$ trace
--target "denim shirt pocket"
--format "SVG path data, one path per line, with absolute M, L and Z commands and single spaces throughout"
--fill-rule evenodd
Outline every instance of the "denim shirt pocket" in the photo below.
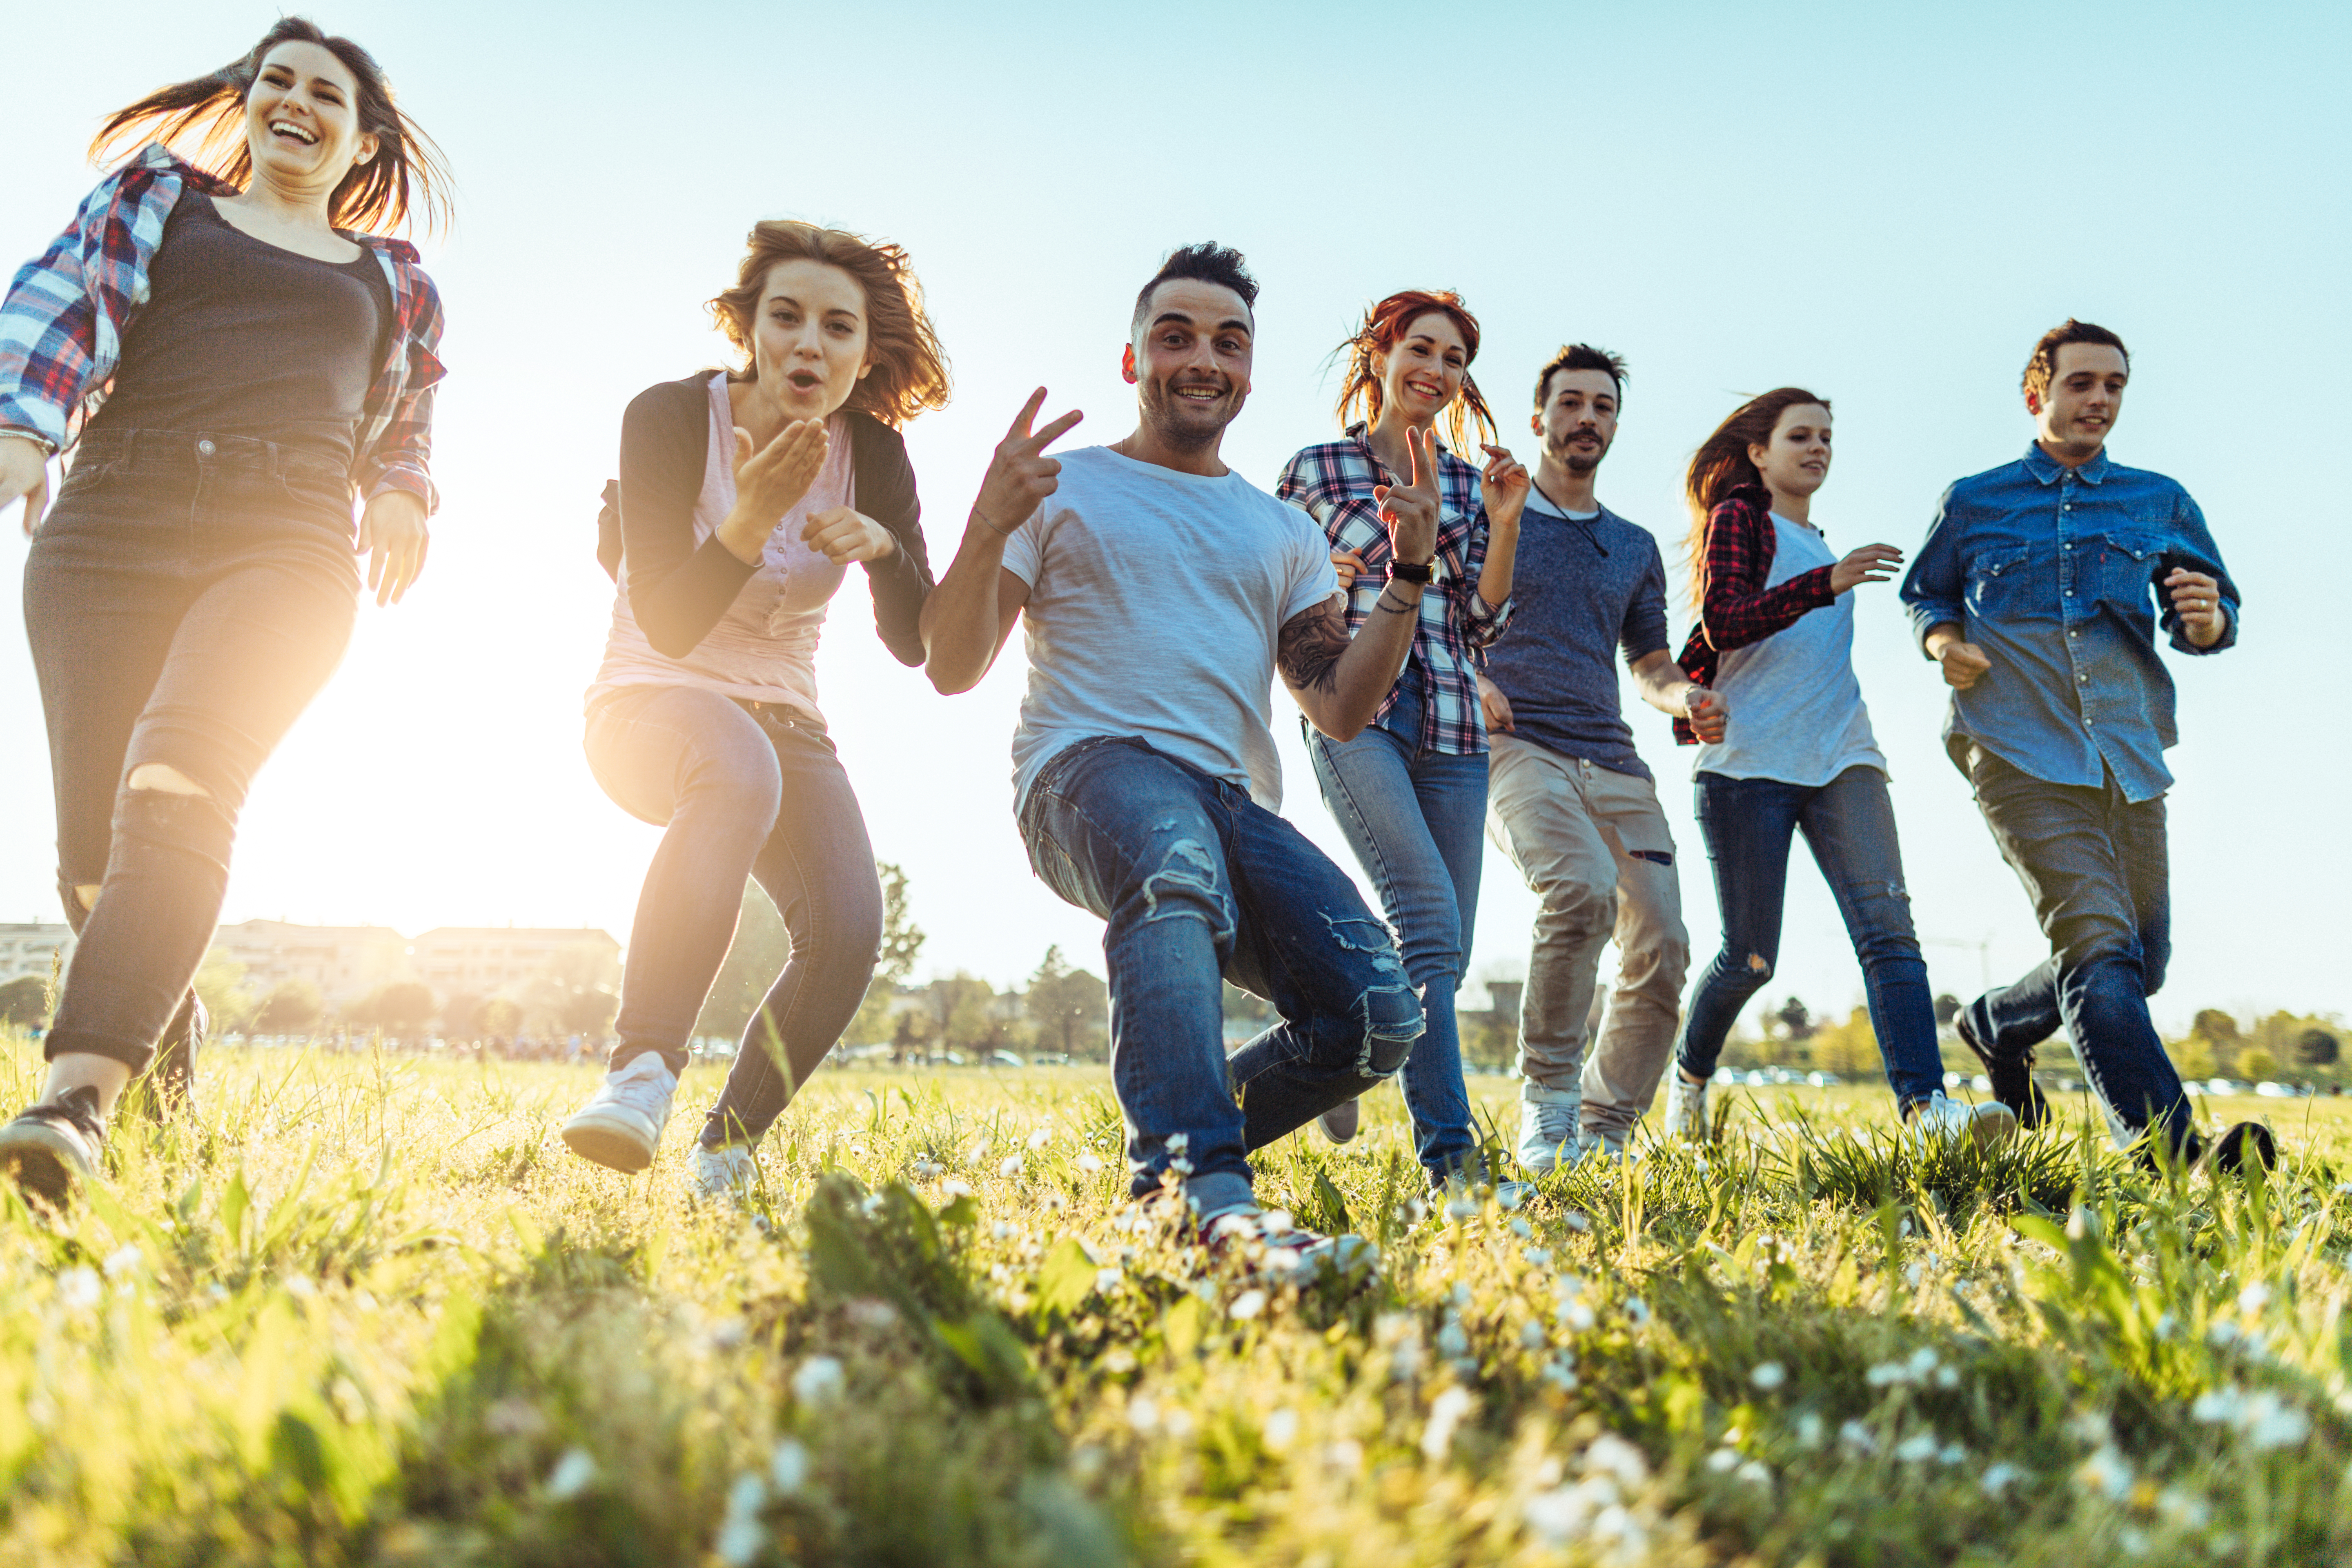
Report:
M 2031 582 L 2048 570 L 2046 564 L 2040 573 L 2035 570 L 2034 551 L 2024 545 L 2004 545 L 1981 550 L 1968 563 L 1966 593 L 1968 610 L 1980 617 L 1998 618 L 2033 606 L 2034 594 Z
M 2097 590 L 2102 601 L 2130 605 L 2146 605 L 2155 580 L 2160 574 L 2167 541 L 2160 531 L 2136 526 L 2116 526 L 2106 531 L 2099 543 Z

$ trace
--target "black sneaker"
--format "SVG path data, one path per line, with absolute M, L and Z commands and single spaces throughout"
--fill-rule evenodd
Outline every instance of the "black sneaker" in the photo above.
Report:
M 157 1122 L 193 1114 L 197 1053 L 208 1032 L 208 1014 L 192 987 L 164 1031 L 148 1076 L 148 1092 L 142 1100 L 147 1116 Z
M 2213 1174 L 2235 1174 L 2251 1167 L 2267 1173 L 2277 1165 L 2275 1136 L 2265 1124 L 2244 1121 L 2228 1127 L 2197 1159 L 2198 1165 Z
M 2051 1106 L 2034 1080 L 2035 1049 L 2029 1045 L 2014 1057 L 2000 1057 L 1979 1038 L 1972 1018 L 1975 1004 L 1970 1004 L 1954 1017 L 1955 1031 L 1984 1066 L 1993 1098 L 2014 1111 L 2019 1131 L 2031 1131 L 2044 1124 L 2051 1118 Z
M 97 1089 L 84 1085 L 68 1090 L 58 1101 L 36 1104 L 0 1128 L 0 1161 L 24 1190 L 58 1210 L 66 1206 L 76 1181 L 97 1181 L 103 1154 L 105 1128 Z

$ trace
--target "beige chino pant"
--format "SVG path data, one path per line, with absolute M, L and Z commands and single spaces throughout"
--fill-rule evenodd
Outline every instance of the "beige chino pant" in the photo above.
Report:
M 1672 1055 L 1690 947 L 1681 914 L 1674 842 L 1651 781 L 1561 755 L 1507 733 L 1491 735 L 1488 831 L 1539 899 L 1521 1016 L 1519 1065 L 1529 1091 L 1582 1089 L 1581 1130 L 1622 1140 L 1648 1108 Z M 1604 1015 L 1598 977 L 1602 950 L 1613 936 L 1621 951 L 1617 979 Z

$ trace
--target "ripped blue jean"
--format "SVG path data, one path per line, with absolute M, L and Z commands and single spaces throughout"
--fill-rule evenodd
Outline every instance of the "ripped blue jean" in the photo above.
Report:
M 1054 759 L 1031 786 L 1019 824 L 1036 875 L 1058 896 L 1105 919 L 1114 1086 L 1128 1124 L 1132 1194 L 1154 1192 L 1172 1164 L 1204 1216 L 1251 1200 L 1249 1153 L 1395 1074 L 1423 1029 L 1420 1006 L 1385 927 L 1366 907 L 1351 881 L 1285 819 L 1254 803 L 1244 788 L 1209 776 L 1130 737 L 1084 741 Z M 1279 1021 L 1227 1058 L 1223 1037 L 1222 979 L 1272 1003 Z
M 1875 768 L 1857 764 L 1817 789 L 1766 778 L 1736 778 L 1702 771 L 1696 778 L 1696 812 L 1710 858 L 1723 926 L 1723 947 L 1703 973 L 1688 1005 L 1678 1057 L 1683 1072 L 1696 1079 L 1710 1077 L 1738 1012 L 1772 977 L 1780 937 L 1787 872 L 1793 836 L 1801 830 L 1834 898 L 1864 973 L 1869 1013 L 1892 1089 L 1904 1108 L 1940 1091 L 1942 1068 L 1927 971 L 1912 922 L 1886 777 Z

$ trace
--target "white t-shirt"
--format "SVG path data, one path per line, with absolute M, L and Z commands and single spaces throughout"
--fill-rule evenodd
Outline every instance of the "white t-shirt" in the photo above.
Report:
M 1017 811 L 1044 765 L 1066 747 L 1089 738 L 1133 736 L 1216 777 L 1246 786 L 1258 805 L 1278 810 L 1282 787 L 1270 709 L 1279 631 L 1287 619 L 1339 593 L 1323 531 L 1306 512 L 1276 500 L 1233 471 L 1216 479 L 1182 473 L 1095 447 L 1062 454 L 1058 489 L 1008 539 L 1002 564 L 1032 589 L 1024 615 L 1030 676 L 1013 746 Z
M 1885 758 L 1877 747 L 1852 664 L 1854 596 L 1850 591 L 1765 639 L 1723 653 L 1714 685 L 1730 702 L 1730 715 L 1724 741 L 1700 747 L 1695 770 L 1736 778 L 1764 778 L 1811 787 L 1825 785 L 1852 765 L 1867 765 L 1886 773 Z M 1821 532 L 1774 513 L 1775 551 L 1767 588 L 1838 560 Z

